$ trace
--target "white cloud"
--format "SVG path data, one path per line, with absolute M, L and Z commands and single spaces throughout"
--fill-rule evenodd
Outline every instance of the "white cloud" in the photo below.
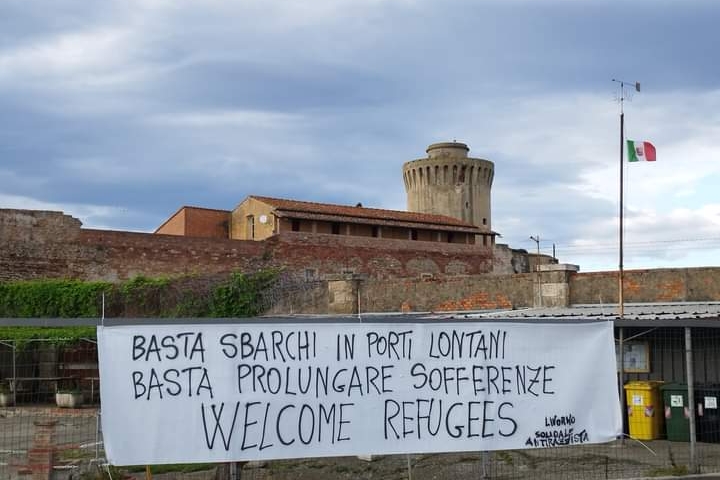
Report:
M 0 193 L 0 204 L 2 208 L 53 211 L 59 211 L 77 218 L 82 222 L 84 227 L 95 228 L 111 228 L 110 226 L 117 217 L 127 217 L 133 214 L 128 208 L 102 205 L 95 205 L 84 203 L 80 204 L 76 203 L 66 203 L 48 202 L 29 197 L 4 194 Z
M 258 128 L 267 129 L 288 128 L 309 120 L 302 115 L 268 111 L 246 110 L 218 110 L 214 111 L 182 112 L 154 115 L 148 118 L 147 122 L 151 124 L 186 127 L 203 128 L 229 127 L 238 128 Z
M 33 44 L 23 46 L 10 50 L 0 51 L 0 78 L 18 78 L 38 80 L 43 78 L 54 77 L 64 78 L 88 75 L 92 76 L 115 69 L 121 61 L 127 57 L 127 46 L 131 38 L 129 32 L 119 29 L 101 28 L 81 32 L 65 33 L 52 37 L 35 40 Z

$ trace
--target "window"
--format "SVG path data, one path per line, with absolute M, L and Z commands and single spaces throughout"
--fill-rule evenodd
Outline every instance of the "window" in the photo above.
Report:
M 487 225 L 487 218 L 483 218 L 482 223 L 483 225 Z
M 447 237 L 447 242 L 449 243 L 453 243 L 454 239 L 454 234 L 452 232 L 448 232 Z
M 300 221 L 298 220 L 292 220 L 291 226 L 292 230 L 292 231 L 296 232 L 300 231 Z
M 372 229 L 372 234 L 371 232 L 372 237 L 378 237 L 379 235 L 379 227 L 377 226 L 373 226 Z
M 418 238 L 418 231 L 415 229 L 411 229 L 410 234 L 411 240 L 417 240 Z
M 340 233 L 340 224 L 338 223 L 332 223 L 331 226 L 331 233 L 335 235 L 341 234 Z

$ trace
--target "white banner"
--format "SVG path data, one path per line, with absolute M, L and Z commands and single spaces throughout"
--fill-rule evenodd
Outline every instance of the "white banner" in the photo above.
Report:
M 116 465 L 211 462 L 350 455 L 475 451 L 550 447 L 612 441 L 621 431 L 612 322 L 547 324 L 498 322 L 490 323 L 374 324 L 261 324 L 98 327 L 103 433 L 108 461 Z

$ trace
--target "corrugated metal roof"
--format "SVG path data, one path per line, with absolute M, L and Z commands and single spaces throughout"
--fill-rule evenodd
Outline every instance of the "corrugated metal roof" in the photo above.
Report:
M 637 323 L 665 321 L 690 320 L 720 320 L 720 302 L 679 302 L 677 303 L 637 303 L 624 305 L 624 314 L 622 320 L 628 324 Z M 506 310 L 486 313 L 478 312 L 468 315 L 480 318 L 525 319 L 544 319 L 573 320 L 577 319 L 586 320 L 619 320 L 619 306 L 615 304 L 606 304 L 602 305 L 577 305 L 565 308 L 531 308 L 515 310 Z
M 720 328 L 720 302 L 683 302 L 675 303 L 631 304 L 625 305 L 625 315 L 623 319 L 618 319 L 618 308 L 617 304 L 595 305 L 578 305 L 566 308 L 531 308 L 514 310 L 436 312 L 412 312 L 408 313 L 392 312 L 363 313 L 359 315 L 341 314 L 305 314 L 269 316 L 249 318 L 163 318 L 161 323 L 178 324 L 216 323 L 224 324 L 281 322 L 296 323 L 412 323 L 473 322 L 497 322 L 544 323 L 613 321 L 616 327 L 705 327 Z M 113 325 L 152 325 L 159 321 L 155 318 L 116 318 L 108 319 L 88 318 L 60 319 L 38 318 L 0 318 L 0 325 L 7 326 L 22 325 L 26 326 Z

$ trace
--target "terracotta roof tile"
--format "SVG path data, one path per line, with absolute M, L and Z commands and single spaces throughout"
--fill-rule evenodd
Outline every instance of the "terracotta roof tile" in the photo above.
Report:
M 281 211 L 311 213 L 380 220 L 418 223 L 462 227 L 479 228 L 472 224 L 452 217 L 440 215 L 360 207 L 282 199 L 252 195 L 250 197 L 267 204 Z

